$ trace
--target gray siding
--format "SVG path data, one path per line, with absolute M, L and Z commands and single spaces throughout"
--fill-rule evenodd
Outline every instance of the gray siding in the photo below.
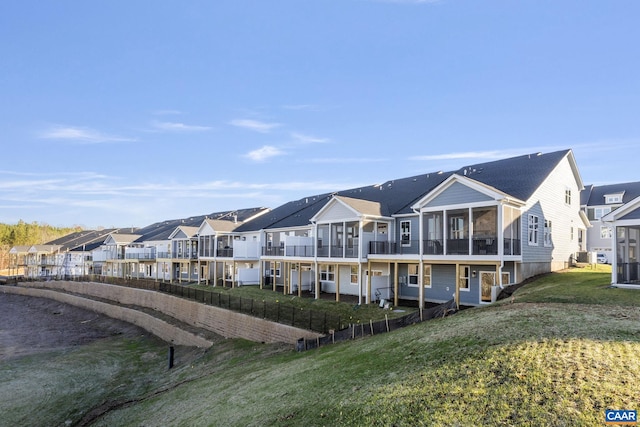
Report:
M 445 301 L 450 300 L 455 293 L 456 279 L 456 270 L 455 265 L 432 265 L 432 288 L 425 288 L 425 299 L 435 301 Z
M 476 191 L 458 182 L 456 182 L 428 203 L 425 207 L 433 207 L 453 205 L 464 204 L 479 202 L 491 201 L 492 199 L 486 195 Z

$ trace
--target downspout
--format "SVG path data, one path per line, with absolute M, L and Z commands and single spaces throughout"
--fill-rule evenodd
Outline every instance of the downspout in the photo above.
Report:
M 423 215 L 421 211 L 418 212 L 419 232 L 419 274 L 418 278 L 419 288 L 419 307 L 421 311 L 424 307 L 424 236 Z

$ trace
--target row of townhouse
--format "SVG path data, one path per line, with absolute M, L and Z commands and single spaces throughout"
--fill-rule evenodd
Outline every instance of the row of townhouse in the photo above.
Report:
M 289 294 L 335 294 L 336 301 L 347 295 L 363 304 L 385 298 L 397 305 L 400 300 L 415 300 L 422 307 L 427 302 L 441 302 L 454 298 L 461 305 L 478 305 L 494 301 L 500 288 L 538 274 L 565 268 L 586 248 L 586 232 L 590 224 L 579 197 L 584 188 L 572 150 L 565 150 L 544 154 L 538 153 L 467 166 L 454 171 L 423 174 L 374 185 L 306 197 L 272 209 L 253 208 L 157 223 L 141 229 L 113 231 L 91 252 L 77 246 L 68 252 L 79 251 L 84 259 L 90 259 L 90 265 L 81 267 L 83 273 L 231 286 L 260 285 Z M 28 275 L 39 275 L 44 271 L 36 266 L 28 269 Z

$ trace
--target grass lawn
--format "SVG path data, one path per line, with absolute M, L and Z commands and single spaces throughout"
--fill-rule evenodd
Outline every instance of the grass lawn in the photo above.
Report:
M 157 356 L 140 360 L 141 354 L 159 354 L 158 344 L 148 341 L 137 344 L 147 350 L 125 357 L 123 363 L 111 359 L 106 365 L 115 367 L 113 373 L 97 376 L 93 382 L 84 374 L 83 352 L 62 357 L 59 363 L 77 364 L 77 376 L 93 390 L 102 387 L 102 393 L 93 394 L 76 408 L 71 391 L 61 388 L 55 400 L 42 404 L 38 395 L 21 394 L 21 408 L 36 407 L 30 425 L 63 425 L 66 419 L 76 423 L 83 411 L 111 402 L 129 401 L 98 417 L 93 425 L 206 426 L 603 426 L 605 409 L 640 409 L 640 291 L 607 288 L 611 276 L 603 269 L 578 269 L 547 275 L 515 291 L 514 297 L 486 307 L 463 310 L 455 315 L 410 326 L 395 332 L 298 353 L 288 346 L 261 345 L 240 340 L 226 340 L 201 353 L 193 352 L 169 371 L 158 368 Z M 9 372 L 0 373 L 0 384 L 5 383 L 6 377 L 19 378 L 37 367 L 32 363 L 12 364 Z M 38 378 L 42 384 L 55 383 L 58 373 L 54 367 Z M 6 413 L 8 409 L 0 400 L 0 411 Z M 108 351 L 92 348 L 91 353 Z M 73 375 L 68 369 L 62 375 Z
M 309 297 L 300 297 L 296 295 L 285 294 L 257 286 L 242 286 L 233 288 L 216 286 L 188 285 L 191 287 L 208 291 L 231 295 L 244 298 L 250 298 L 260 302 L 264 301 L 300 308 L 330 313 L 343 319 L 345 324 L 354 323 L 367 323 L 371 320 L 373 321 L 384 320 L 386 316 L 393 318 L 401 317 L 409 313 L 417 311 L 417 307 L 398 306 L 388 310 L 381 308 L 378 303 L 360 304 L 349 302 L 339 302 L 329 299 L 317 299 Z

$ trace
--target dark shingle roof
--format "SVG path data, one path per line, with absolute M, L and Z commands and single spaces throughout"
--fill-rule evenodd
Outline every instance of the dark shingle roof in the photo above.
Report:
M 254 231 L 266 229 L 308 226 L 311 218 L 335 195 L 379 203 L 383 211 L 389 215 L 412 214 L 411 206 L 455 173 L 461 176 L 465 176 L 495 188 L 520 200 L 527 200 L 549 175 L 554 168 L 569 154 L 570 149 L 546 154 L 539 153 L 466 166 L 455 171 L 430 173 L 388 181 L 382 184 L 368 186 L 307 197 L 286 203 L 272 210 L 265 215 L 240 226 L 236 231 Z
M 511 196 L 523 201 L 528 200 L 559 163 L 563 159 L 569 154 L 570 150 L 563 150 L 545 154 L 539 153 L 521 156 L 468 166 L 459 169 L 456 173 L 473 179 L 495 188 Z
M 628 182 L 626 183 L 621 183 L 597 186 L 594 185 L 590 186 L 591 189 L 585 197 L 581 199 L 582 205 L 593 206 L 605 205 L 605 196 L 611 194 L 615 194 L 624 192 L 622 203 L 626 203 L 640 196 L 640 182 Z
M 47 243 L 47 245 L 61 245 L 61 251 L 72 250 L 76 249 L 81 251 L 84 245 L 85 248 L 89 247 L 95 243 L 101 244 L 110 233 L 116 232 L 120 229 L 103 229 L 101 230 L 86 230 L 75 232 L 59 238 Z
M 207 219 L 213 219 L 223 221 L 236 222 L 239 224 L 268 210 L 262 207 L 212 213 L 207 215 L 194 216 L 187 218 L 168 220 L 158 222 L 136 230 L 135 233 L 141 236 L 136 240 L 137 242 L 152 241 L 167 240 L 173 231 L 179 226 L 198 227 Z

